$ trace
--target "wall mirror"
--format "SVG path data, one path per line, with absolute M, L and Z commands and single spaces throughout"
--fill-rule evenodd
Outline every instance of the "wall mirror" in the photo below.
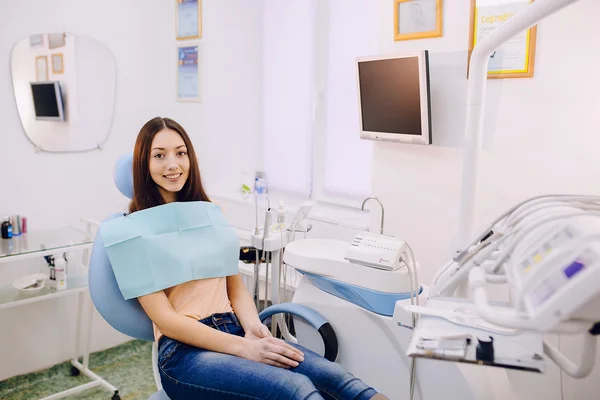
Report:
M 75 152 L 99 149 L 108 138 L 111 129 L 114 111 L 116 84 L 116 63 L 113 55 L 104 44 L 92 38 L 64 33 L 33 34 L 21 40 L 14 46 L 11 57 L 11 68 L 15 98 L 22 125 L 27 137 L 39 151 L 56 152 Z

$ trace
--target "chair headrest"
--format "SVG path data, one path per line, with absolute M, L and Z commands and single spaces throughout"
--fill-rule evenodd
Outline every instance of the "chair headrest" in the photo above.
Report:
M 133 175 L 132 166 L 133 154 L 126 154 L 120 157 L 119 157 L 115 164 L 113 172 L 113 177 L 115 184 L 120 192 L 128 198 L 131 199 L 133 198 Z

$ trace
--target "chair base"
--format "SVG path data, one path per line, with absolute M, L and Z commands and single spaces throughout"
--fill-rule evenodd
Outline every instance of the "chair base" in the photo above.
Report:
M 148 400 L 170 400 L 166 393 L 163 390 L 156 392 L 149 397 Z

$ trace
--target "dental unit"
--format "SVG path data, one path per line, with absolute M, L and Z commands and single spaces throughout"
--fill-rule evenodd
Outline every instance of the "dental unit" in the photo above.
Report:
M 272 253 L 274 268 L 272 272 L 272 306 L 261 313 L 261 320 L 280 313 L 294 314 L 293 330 L 280 319 L 274 319 L 285 337 L 323 354 L 393 399 L 408 398 L 430 399 L 451 398 L 470 399 L 493 398 L 490 389 L 496 371 L 515 370 L 544 373 L 550 360 L 569 375 L 578 378 L 586 377 L 593 368 L 596 352 L 596 336 L 600 331 L 600 244 L 600 196 L 556 194 L 531 198 L 509 208 L 471 241 L 477 179 L 477 170 L 489 55 L 514 35 L 577 0 L 537 0 L 481 41 L 471 55 L 467 105 L 466 139 L 458 239 L 462 247 L 436 274 L 430 287 L 418 280 L 420 266 L 407 242 L 383 233 L 383 219 L 380 234 L 360 231 L 351 243 L 332 239 L 294 239 L 297 226 L 309 213 L 312 204 L 303 205 L 291 224 L 274 232 L 268 223 L 254 231 L 252 241 L 255 248 Z M 581 357 L 575 363 L 543 338 L 546 333 L 584 336 Z M 302 277 L 290 303 L 279 303 L 281 271 L 289 267 L 300 273 Z M 509 302 L 491 302 L 487 284 L 506 284 L 509 291 Z M 479 365 L 498 367 L 490 369 Z

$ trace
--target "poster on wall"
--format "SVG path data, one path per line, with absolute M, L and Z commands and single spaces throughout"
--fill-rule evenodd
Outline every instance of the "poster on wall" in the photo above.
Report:
M 488 66 L 488 78 L 514 78 L 533 77 L 534 73 L 535 49 L 537 25 L 520 33 L 509 40 L 491 54 Z M 469 59 L 474 47 L 488 35 L 512 17 L 527 7 L 534 0 L 471 0 L 471 20 L 469 46 Z
M 201 38 L 201 0 L 176 0 L 176 36 L 177 40 L 197 39 Z
M 199 46 L 183 46 L 178 48 L 177 91 L 177 101 L 191 101 L 200 102 L 200 85 L 199 62 Z

